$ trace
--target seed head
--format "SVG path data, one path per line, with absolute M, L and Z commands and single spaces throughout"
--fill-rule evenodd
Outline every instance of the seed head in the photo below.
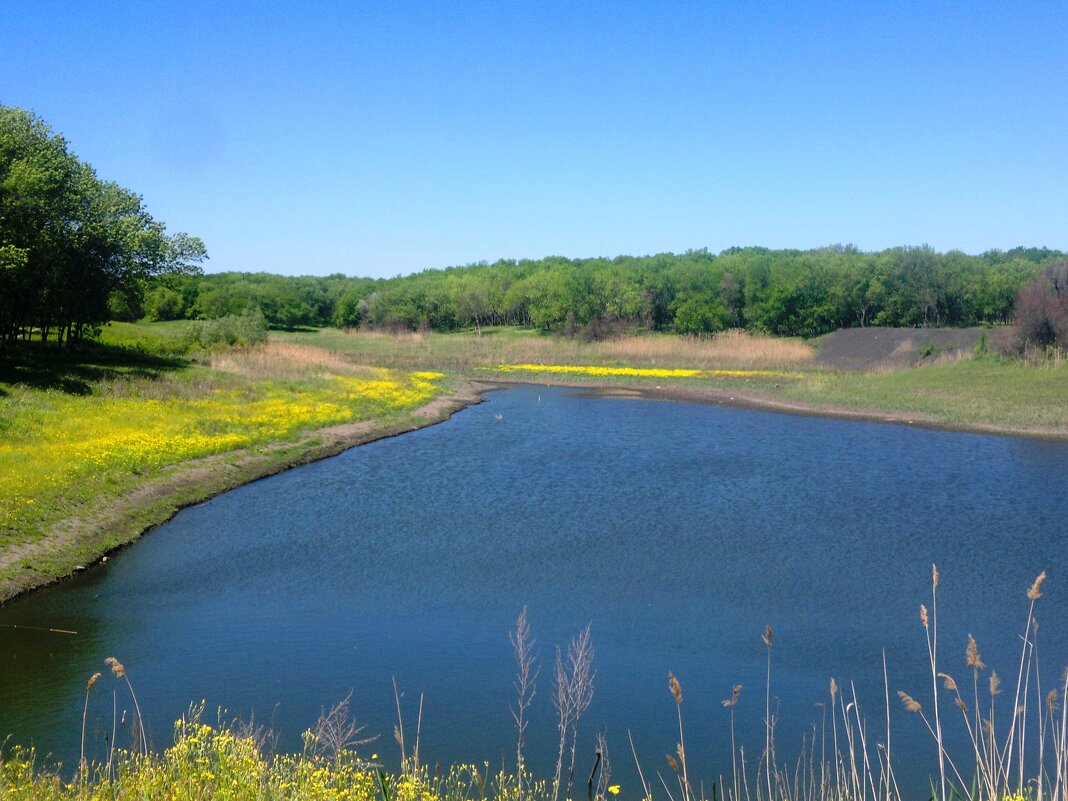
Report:
M 95 684 L 100 678 L 102 674 L 100 672 L 96 672 L 91 676 L 87 682 L 86 689 L 87 694 L 90 692 Z
M 959 709 L 966 714 L 968 713 L 968 708 L 965 702 L 957 695 L 955 702 Z
M 966 649 L 966 659 L 967 665 L 972 667 L 976 670 L 981 670 L 985 668 L 985 665 L 982 661 L 977 649 L 977 644 L 973 636 L 969 633 L 968 638 L 968 643 Z
M 670 755 L 666 755 L 666 759 L 670 768 L 677 774 L 679 772 L 679 768 L 678 763 L 675 758 Z
M 995 670 L 990 676 L 989 685 L 991 697 L 1000 693 L 1000 687 L 1001 681 Z
M 762 639 L 765 645 L 770 648 L 772 644 L 772 629 L 770 625 L 766 625 L 764 634 L 762 635 Z
M 906 709 L 911 712 L 917 713 L 922 710 L 922 705 L 906 693 L 902 691 L 898 691 L 898 694 Z
M 929 624 L 928 610 L 925 605 L 921 604 L 920 607 L 920 616 L 921 622 L 924 628 L 928 628 Z
M 677 705 L 681 705 L 682 701 L 682 693 L 680 684 L 673 674 L 669 672 L 669 687 Z
M 947 674 L 943 673 L 936 674 L 944 680 L 944 689 L 951 691 L 955 691 L 958 689 L 955 681 L 952 677 Z
M 722 701 L 722 705 L 727 708 L 731 708 L 735 706 L 738 700 L 742 686 L 743 685 L 738 684 L 733 686 L 731 698 Z
M 838 688 L 836 681 L 833 677 L 830 680 L 830 693 L 832 701 L 832 705 L 835 700 Z
M 109 657 L 105 659 L 105 663 L 110 666 L 113 673 L 117 678 L 121 678 L 125 677 L 125 667 L 114 657 Z
M 938 586 L 940 581 L 940 575 L 936 565 L 932 563 L 932 585 L 935 590 Z
M 1027 597 L 1031 600 L 1036 600 L 1043 596 L 1040 589 L 1047 576 L 1044 570 L 1037 577 L 1027 593 Z
M 1055 688 L 1047 695 L 1046 702 L 1047 713 L 1051 715 L 1057 710 L 1058 706 L 1057 702 L 1058 698 L 1058 692 Z

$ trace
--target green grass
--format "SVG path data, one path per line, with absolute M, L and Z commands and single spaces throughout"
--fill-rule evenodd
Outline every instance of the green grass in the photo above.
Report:
M 916 415 L 928 421 L 948 426 L 961 426 L 1003 431 L 1068 436 L 1068 369 L 990 357 L 981 359 L 970 359 L 881 374 L 828 373 L 808 376 L 805 380 L 781 387 L 781 396 L 804 403 L 863 411 Z

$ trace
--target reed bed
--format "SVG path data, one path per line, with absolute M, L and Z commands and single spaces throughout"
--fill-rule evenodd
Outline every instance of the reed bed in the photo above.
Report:
M 738 330 L 730 330 L 707 337 L 678 336 L 669 337 L 629 336 L 597 343 L 597 347 L 603 357 L 652 365 L 683 363 L 703 369 L 713 369 L 724 366 L 748 369 L 798 367 L 808 365 L 815 356 L 814 347 L 800 340 L 757 335 Z
M 931 683 L 925 688 L 891 689 L 883 659 L 883 696 L 870 706 L 859 698 L 854 684 L 829 678 L 826 710 L 793 759 L 782 759 L 776 737 L 778 712 L 773 710 L 773 630 L 768 625 L 762 635 L 767 661 L 763 682 L 764 728 L 751 751 L 735 735 L 735 709 L 741 700 L 741 685 L 735 685 L 724 702 L 724 725 L 730 729 L 730 753 L 720 757 L 728 772 L 702 779 L 693 775 L 686 741 L 684 688 L 674 674 L 667 674 L 665 701 L 674 705 L 678 729 L 664 733 L 676 743 L 664 761 L 645 764 L 627 733 L 639 782 L 625 788 L 613 783 L 606 738 L 580 731 L 580 722 L 593 696 L 596 675 L 590 627 L 582 629 L 563 652 L 557 647 L 549 694 L 557 719 L 558 756 L 552 778 L 540 779 L 526 773 L 523 748 L 529 740 L 529 712 L 540 676 L 537 644 L 524 609 L 510 638 L 516 662 L 515 763 L 492 772 L 486 763 L 431 769 L 420 760 L 421 699 L 413 742 L 406 748 L 405 725 L 398 694 L 395 734 L 400 760 L 390 769 L 376 751 L 385 749 L 352 720 L 347 699 L 331 708 L 304 736 L 301 754 L 271 754 L 269 732 L 236 722 L 207 725 L 202 704 L 176 723 L 174 745 L 157 755 L 148 750 L 130 677 L 121 663 L 109 657 L 113 693 L 127 693 L 137 714 L 127 732 L 132 747 L 117 752 L 113 734 L 106 762 L 89 764 L 84 758 L 69 779 L 36 762 L 33 750 L 0 749 L 0 797 L 14 801 L 162 799 L 354 799 L 364 801 L 536 801 L 635 799 L 662 801 L 902 801 L 891 738 L 893 717 L 913 714 L 923 719 L 938 766 L 928 797 L 933 801 L 1060 801 L 1068 800 L 1068 716 L 1062 702 L 1068 690 L 1068 670 L 1050 685 L 1044 684 L 1037 665 L 1035 611 L 1044 591 L 1045 572 L 1020 594 L 1026 602 L 1018 661 L 1006 669 L 1016 682 L 1005 682 L 983 662 L 978 643 L 970 636 L 951 662 L 965 671 L 953 676 L 938 634 L 939 571 L 932 565 L 931 597 L 919 607 L 916 623 Z M 948 744 L 951 726 L 963 731 L 971 747 L 956 749 Z M 576 754 L 594 755 L 593 771 L 576 775 Z M 99 684 L 99 672 L 88 679 L 85 701 Z
M 270 341 L 259 347 L 215 351 L 210 354 L 210 365 L 213 370 L 238 374 L 254 380 L 302 380 L 320 375 L 324 372 L 347 373 L 366 372 L 343 355 L 337 352 L 298 343 L 278 341 Z
M 626 334 L 599 341 L 593 341 L 512 329 L 486 329 L 480 336 L 470 333 L 442 334 L 433 332 L 392 334 L 370 331 L 343 332 L 325 329 L 314 334 L 296 333 L 272 334 L 272 340 L 315 345 L 349 355 L 361 363 L 401 367 L 470 371 L 488 368 L 504 363 L 533 363 L 646 368 L 731 369 L 795 369 L 810 364 L 816 353 L 812 347 L 799 340 L 754 335 L 741 331 L 728 331 L 708 337 L 681 336 L 658 334 Z

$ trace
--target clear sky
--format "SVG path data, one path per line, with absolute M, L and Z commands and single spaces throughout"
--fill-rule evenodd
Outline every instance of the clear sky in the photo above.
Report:
M 148 2 L 0 2 L 0 103 L 32 109 L 68 138 L 73 151 L 108 178 L 142 194 L 155 217 L 204 239 L 211 257 L 206 269 L 384 276 L 497 258 L 607 256 L 747 245 L 804 248 L 849 241 L 866 250 L 921 243 L 973 253 L 1020 244 L 1068 249 L 1068 2 L 1041 3 L 557 2 Z

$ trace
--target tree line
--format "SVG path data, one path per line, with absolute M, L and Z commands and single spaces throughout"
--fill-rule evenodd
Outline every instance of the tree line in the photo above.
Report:
M 73 346 L 96 327 L 127 309 L 140 307 L 149 281 L 163 274 L 193 272 L 206 255 L 202 241 L 186 234 L 166 235 L 164 224 L 151 218 L 138 194 L 98 177 L 94 169 L 70 152 L 66 141 L 32 112 L 0 105 L 0 345 L 33 336 Z
M 900 247 L 865 253 L 852 246 L 833 246 L 809 251 L 734 247 L 717 254 L 703 250 L 639 257 L 572 259 L 507 260 L 434 270 L 387 279 L 349 278 L 342 275 L 287 277 L 263 273 L 226 273 L 162 278 L 146 295 L 142 312 L 154 319 L 210 318 L 258 307 L 272 327 L 324 326 L 410 330 L 458 331 L 496 325 L 521 325 L 593 337 L 621 329 L 643 329 L 702 335 L 737 327 L 779 335 L 812 337 L 844 327 L 871 326 L 933 327 L 1007 323 L 1013 319 L 1017 295 L 1041 276 L 1046 266 L 1066 259 L 1063 252 L 1042 248 L 1020 248 L 969 255 L 956 251 L 941 253 L 929 247 Z
M 962 326 L 1004 323 L 1015 319 L 1018 297 L 1028 304 L 1025 315 L 1036 342 L 1068 339 L 1068 293 L 1057 266 L 1066 262 L 1065 253 L 1045 248 L 1023 248 L 972 255 L 920 246 L 864 252 L 848 244 L 803 251 L 736 246 L 715 254 L 705 250 L 612 258 L 509 260 L 438 269 L 386 279 L 354 278 L 342 275 L 289 277 L 262 273 L 200 274 L 197 264 L 207 258 L 202 241 L 186 234 L 166 235 L 164 224 L 151 218 L 139 196 L 99 176 L 69 151 L 66 141 L 32 112 L 0 105 L 0 344 L 31 337 L 74 344 L 107 319 L 216 319 L 256 310 L 272 327 L 291 328 L 305 326 L 452 331 L 499 325 L 521 325 L 595 338 L 620 330 L 643 329 L 701 335 L 738 327 L 778 335 L 813 337 L 845 326 Z

